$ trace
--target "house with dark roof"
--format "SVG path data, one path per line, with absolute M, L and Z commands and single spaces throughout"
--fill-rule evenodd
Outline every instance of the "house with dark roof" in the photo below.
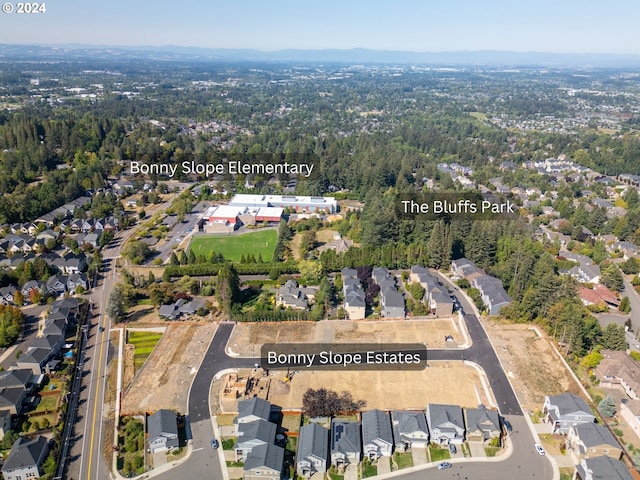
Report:
M 360 425 L 358 422 L 333 419 L 331 425 L 330 451 L 331 455 L 331 464 L 339 468 L 343 468 L 349 465 L 357 465 L 360 461 L 362 454 Z
M 442 445 L 446 445 L 451 443 L 460 444 L 465 440 L 465 428 L 462 408 L 456 405 L 436 404 L 427 404 L 426 416 L 432 443 L 437 443 Z
M 39 436 L 33 439 L 26 437 L 20 437 L 13 445 L 10 452 L 5 461 L 1 470 L 5 480 L 23 480 L 40 478 L 43 472 L 41 468 L 49 450 L 48 439 L 42 436 Z
M 323 474 L 327 471 L 329 436 L 329 431 L 320 425 L 312 422 L 301 427 L 299 431 L 298 440 L 298 447 L 296 459 L 296 469 L 298 476 L 305 477 L 309 477 L 317 472 Z
M 352 320 L 357 319 L 365 319 L 366 307 L 365 293 L 358 278 L 356 269 L 344 268 L 341 272 L 343 286 L 344 308 L 348 318 Z
M 405 318 L 405 308 L 404 297 L 397 289 L 395 278 L 390 274 L 386 268 L 380 267 L 375 267 L 372 271 L 372 277 L 375 282 L 380 288 L 380 298 L 381 316 L 388 318 Z
M 195 298 L 190 301 L 183 299 L 178 299 L 175 303 L 160 306 L 159 311 L 159 316 L 172 320 L 177 319 L 184 315 L 194 315 L 199 309 L 204 307 L 206 303 L 204 299 L 199 299 Z
M 498 315 L 501 308 L 509 304 L 512 300 L 511 298 L 504 289 L 501 281 L 494 277 L 487 275 L 482 275 L 477 277 L 476 277 L 470 282 L 472 286 L 478 290 L 484 304 L 487 308 L 490 315 Z
M 25 300 L 28 301 L 30 297 L 32 290 L 41 294 L 46 290 L 44 282 L 37 280 L 30 280 L 25 283 L 22 287 L 21 292 Z
M 261 445 L 270 445 L 274 443 L 277 428 L 275 424 L 262 419 L 238 424 L 238 435 L 236 444 L 234 448 L 236 461 L 242 459 L 246 460 L 254 448 Z
M 619 443 L 607 427 L 599 424 L 590 423 L 580 424 L 570 428 L 567 437 L 566 445 L 571 454 L 573 459 L 576 464 L 585 458 L 590 458 L 605 455 L 617 460 L 622 457 L 623 451 Z
M 499 416 L 497 412 L 493 410 L 488 410 L 483 404 L 476 408 L 464 408 L 466 431 L 466 437 L 467 441 L 475 441 L 484 443 L 488 442 L 492 439 L 501 437 L 501 428 Z
M 300 287 L 295 280 L 289 280 L 276 292 L 276 305 L 301 310 L 307 309 L 309 304 L 309 300 L 314 298 L 315 293 L 315 289 L 304 287 Z
M 49 293 L 54 296 L 60 296 L 67 292 L 67 276 L 59 274 L 57 275 L 53 275 L 47 280 L 46 284 L 46 288 Z
M 26 389 L 22 386 L 15 386 L 11 387 L 0 387 L 0 409 L 5 409 L 10 411 L 14 415 L 22 414 L 23 402 L 26 395 Z
M 0 441 L 3 439 L 5 434 L 10 431 L 11 427 L 11 419 L 12 415 L 9 409 L 0 409 Z
M 452 260 L 451 265 L 452 272 L 455 278 L 464 278 L 470 281 L 477 276 L 484 275 L 484 271 L 483 271 L 475 265 L 473 261 L 465 258 Z
M 48 361 L 52 358 L 53 354 L 52 350 L 46 348 L 30 347 L 17 359 L 17 367 L 31 369 L 34 375 L 40 375 L 47 370 L 46 366 Z
M 246 458 L 243 467 L 244 471 L 243 480 L 280 480 L 284 461 L 284 448 L 271 444 L 264 444 L 255 447 Z
M 543 407 L 544 421 L 553 425 L 552 433 L 567 434 L 573 426 L 585 423 L 591 423 L 595 422 L 595 417 L 589 407 L 583 399 L 571 393 L 563 393 L 563 394 L 552 396 L 545 396 Z
M 251 422 L 262 419 L 262 420 L 269 421 L 271 409 L 271 403 L 259 397 L 253 397 L 246 400 L 242 400 L 238 402 L 238 411 L 237 422 L 238 424 Z
M 424 448 L 428 447 L 429 441 L 429 433 L 425 415 L 423 411 L 406 411 L 396 410 L 391 413 L 394 444 L 395 451 L 406 451 L 412 448 Z
M 177 420 L 176 414 L 173 410 L 161 409 L 148 417 L 147 422 L 149 448 L 152 453 L 169 451 L 179 447 Z
M 374 410 L 366 411 L 361 414 L 363 455 L 371 460 L 376 460 L 383 456 L 391 456 L 393 452 L 394 441 L 391 423 L 389 414 L 380 410 Z
M 611 458 L 607 456 L 582 459 L 580 464 L 576 465 L 576 470 L 572 480 L 633 480 L 634 478 L 626 467 L 623 462 Z

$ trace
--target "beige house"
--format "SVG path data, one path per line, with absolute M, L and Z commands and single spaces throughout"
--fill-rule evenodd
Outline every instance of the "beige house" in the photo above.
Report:
M 619 414 L 625 421 L 634 431 L 638 435 L 640 436 L 640 399 L 634 400 L 623 400 L 620 405 Z
M 569 450 L 574 461 L 577 465 L 583 459 L 592 458 L 600 456 L 608 456 L 616 460 L 620 459 L 623 452 L 621 446 L 607 427 L 593 423 L 586 423 L 571 427 L 567 435 L 567 449 Z
M 600 386 L 604 388 L 618 388 L 622 390 L 632 399 L 638 399 L 640 395 L 640 363 L 632 359 L 626 352 L 622 351 L 602 350 L 603 359 L 595 370 L 595 375 L 600 381 Z

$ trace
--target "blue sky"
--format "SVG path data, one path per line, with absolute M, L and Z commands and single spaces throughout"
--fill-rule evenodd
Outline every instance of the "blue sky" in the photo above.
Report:
M 251 0 L 187 0 L 116 0 L 96 2 L 91 0 L 48 0 L 46 13 L 36 15 L 0 14 L 0 43 L 26 44 L 173 45 L 219 48 L 255 48 L 260 50 L 342 48 L 365 48 L 418 51 L 496 50 L 572 53 L 640 53 L 640 0 L 528 0 L 398 0 L 394 2 L 378 0 L 361 1 Z

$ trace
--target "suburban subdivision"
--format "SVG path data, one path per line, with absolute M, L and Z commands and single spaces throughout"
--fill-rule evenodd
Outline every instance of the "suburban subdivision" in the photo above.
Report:
M 0 46 L 0 470 L 4 479 L 117 480 L 127 478 L 246 480 L 480 479 L 626 480 L 640 478 L 640 293 L 640 63 L 580 67 L 508 64 L 330 61 L 260 60 L 261 56 L 229 61 L 208 54 L 139 49 Z

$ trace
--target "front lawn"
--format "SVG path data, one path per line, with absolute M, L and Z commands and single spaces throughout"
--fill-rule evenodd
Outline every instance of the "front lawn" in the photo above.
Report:
M 413 458 L 411 452 L 405 452 L 401 453 L 397 451 L 394 455 L 393 459 L 396 464 L 398 469 L 408 468 L 413 466 Z
M 437 462 L 450 459 L 450 454 L 448 449 L 433 445 L 430 445 L 429 448 L 430 457 L 432 462 Z

